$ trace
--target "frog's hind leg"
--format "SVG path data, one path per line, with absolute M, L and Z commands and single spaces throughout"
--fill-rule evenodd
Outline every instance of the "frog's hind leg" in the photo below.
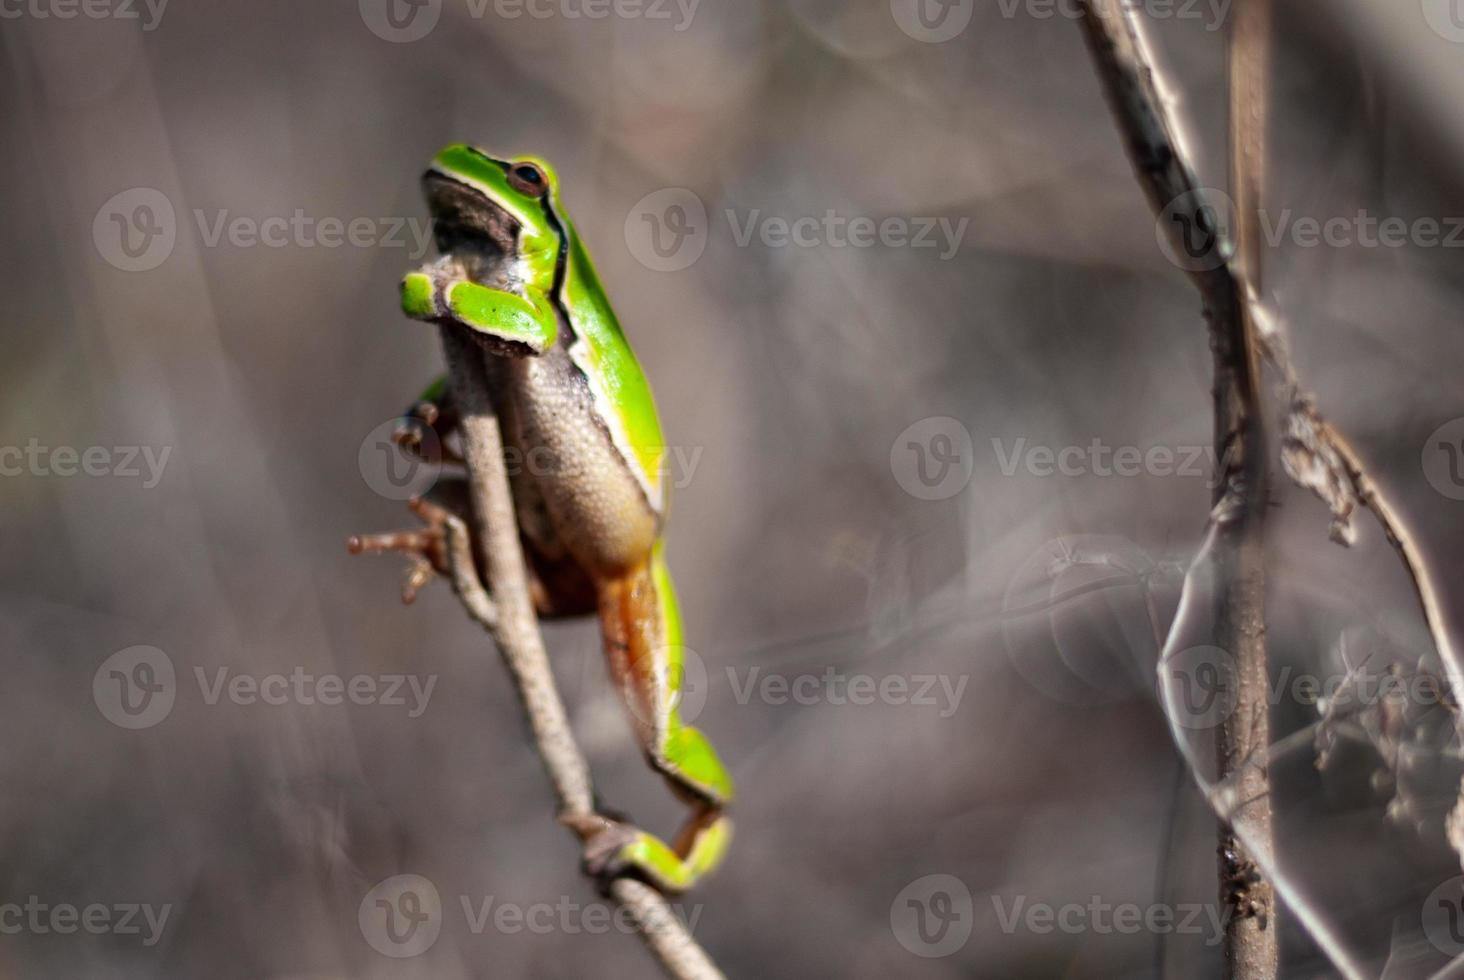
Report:
M 586 862 L 589 870 L 602 878 L 634 873 L 668 892 L 684 891 L 721 862 L 731 838 L 731 823 L 723 811 L 734 795 L 731 779 L 706 736 L 683 721 L 679 704 L 685 668 L 679 613 L 674 592 L 658 543 L 653 558 L 624 575 L 600 585 L 600 615 L 611 676 L 630 714 L 634 729 L 650 764 L 665 776 L 673 792 L 693 808 L 673 846 L 636 827 L 606 822 L 602 826 L 581 828 L 587 838 Z

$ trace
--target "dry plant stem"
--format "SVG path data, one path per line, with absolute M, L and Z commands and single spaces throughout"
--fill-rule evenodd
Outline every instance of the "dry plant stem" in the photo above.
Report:
M 1191 272 L 1204 304 L 1214 362 L 1214 439 L 1220 466 L 1211 515 L 1216 586 L 1213 597 L 1216 644 L 1230 654 L 1235 663 L 1236 707 L 1217 733 L 1219 779 L 1233 781 L 1237 803 L 1220 835 L 1221 894 L 1226 916 L 1226 976 L 1251 980 L 1276 976 L 1276 912 L 1273 891 L 1237 839 L 1237 832 L 1270 851 L 1272 836 L 1272 812 L 1266 763 L 1269 738 L 1264 610 L 1265 586 L 1264 520 L 1267 494 L 1267 455 L 1259 381 L 1261 345 L 1247 307 L 1245 286 L 1226 263 L 1216 268 Z M 1142 187 L 1157 215 L 1179 199 L 1201 208 L 1198 183 L 1166 114 L 1143 42 L 1123 0 L 1084 0 L 1083 25 L 1088 44 Z M 1167 227 L 1175 239 L 1176 254 L 1184 254 L 1178 222 Z
M 1464 690 L 1464 657 L 1452 637 L 1442 601 L 1417 536 L 1369 472 L 1361 456 L 1346 437 L 1325 419 L 1290 361 L 1278 323 L 1260 299 L 1260 287 L 1251 281 L 1236 262 L 1211 272 L 1193 275 L 1213 319 L 1229 305 L 1243 307 L 1247 338 L 1280 374 L 1289 402 L 1282 461 L 1293 480 L 1325 501 L 1333 514 L 1332 538 L 1345 545 L 1353 541 L 1353 514 L 1360 505 L 1371 512 L 1408 573 L 1427 626 L 1456 700 Z M 1134 26 L 1116 0 L 1079 0 L 1086 14 L 1082 22 L 1109 99 L 1117 115 L 1144 190 L 1156 209 L 1198 188 L 1193 173 L 1177 143 L 1156 88 L 1152 65 Z M 1459 800 L 1447 823 L 1448 838 L 1464 864 L 1464 788 L 1462 784 Z M 1261 41 L 1269 40 L 1270 24 L 1254 20 L 1237 24 L 1237 32 Z M 1257 135 L 1237 146 L 1238 153 L 1256 160 L 1262 145 Z M 1244 66 L 1265 44 L 1235 52 Z M 1250 206 L 1239 217 L 1241 235 L 1246 235 L 1246 221 L 1253 217 Z M 1236 15 L 1245 20 L 1258 14 L 1242 5 Z M 1218 507 L 1211 520 L 1225 518 Z M 1463 713 L 1457 722 L 1464 732 Z
M 492 632 L 513 677 L 527 713 L 531 729 L 564 814 L 593 814 L 593 797 L 587 764 L 574 742 L 562 702 L 555 687 L 531 601 L 515 513 L 503 458 L 502 439 L 489 391 L 483 351 L 453 327 L 443 327 L 441 334 L 454 398 L 461 411 L 461 432 L 468 471 L 475 540 L 497 617 Z
M 1317 424 L 1327 443 L 1337 455 L 1360 502 L 1376 515 L 1386 539 L 1398 554 L 1413 584 L 1423 615 L 1448 674 L 1451 687 L 1454 692 L 1464 691 L 1464 679 L 1458 673 L 1460 659 L 1445 622 L 1442 601 L 1426 569 L 1426 564 L 1416 538 L 1408 528 L 1406 522 L 1372 481 L 1358 453 L 1346 438 L 1326 421 L 1318 417 Z M 1464 793 L 1459 805 L 1464 808 Z
M 1265 359 L 1277 370 L 1293 400 L 1291 419 L 1305 424 L 1310 441 L 1303 447 L 1323 471 L 1322 477 L 1333 484 L 1329 493 L 1309 482 L 1302 483 L 1332 505 L 1336 517 L 1345 526 L 1351 521 L 1351 505 L 1359 504 L 1372 512 L 1389 544 L 1395 549 L 1409 576 L 1427 626 L 1454 692 L 1464 692 L 1464 658 L 1454 641 L 1445 618 L 1444 607 L 1418 539 L 1404 517 L 1370 475 L 1361 455 L 1344 435 L 1321 415 L 1311 394 L 1302 385 L 1286 351 L 1278 327 L 1253 288 L 1246 289 L 1246 306 L 1258 333 Z M 1162 191 L 1157 198 L 1148 180 L 1143 182 L 1152 200 L 1164 200 Z M 1464 831 L 1464 792 L 1461 795 L 1459 823 Z M 1154 116 L 1147 106 L 1136 106 L 1132 109 L 1146 116 Z M 1464 856 L 1464 840 L 1456 846 Z
M 1443 604 L 1417 535 L 1369 472 L 1362 456 L 1345 436 L 1323 416 L 1290 361 L 1278 323 L 1261 301 L 1255 284 L 1245 283 L 1244 303 L 1253 337 L 1258 339 L 1265 359 L 1277 370 L 1290 399 L 1287 451 L 1296 451 L 1313 471 L 1302 475 L 1288 465 L 1292 478 L 1328 503 L 1334 514 L 1333 538 L 1344 544 L 1350 543 L 1353 512 L 1358 504 L 1371 512 L 1408 573 L 1423 616 L 1455 696 L 1464 694 L 1464 656 L 1452 637 Z M 1125 28 L 1115 20 L 1099 22 L 1091 14 L 1112 4 L 1101 0 L 1079 0 L 1090 15 L 1083 22 L 1111 100 L 1127 134 L 1136 131 L 1141 135 L 1130 137 L 1130 146 L 1144 189 L 1157 209 L 1198 186 L 1181 150 L 1164 138 L 1169 126 L 1153 87 L 1152 68 L 1135 41 L 1129 41 L 1124 51 L 1139 52 L 1137 61 L 1118 62 L 1120 37 L 1111 33 Z M 1462 785 L 1459 802 L 1450 820 L 1449 836 L 1464 865 L 1464 789 Z M 1243 282 L 1241 274 L 1222 267 L 1219 276 L 1201 273 L 1194 276 L 1203 294 L 1210 296 L 1219 291 L 1218 282 Z
M 1260 295 L 1263 260 L 1260 219 L 1264 183 L 1267 76 L 1271 23 L 1271 0 L 1238 0 L 1234 9 L 1230 47 L 1231 186 L 1236 202 L 1236 258 L 1242 278 L 1226 284 L 1236 306 L 1237 334 L 1230 348 L 1231 363 L 1244 361 L 1240 407 L 1252 441 L 1242 454 L 1254 462 L 1243 489 L 1249 492 L 1233 546 L 1219 549 L 1221 589 L 1217 614 L 1218 644 L 1236 655 L 1238 707 L 1217 731 L 1217 758 L 1222 778 L 1235 773 L 1239 805 L 1228 824 L 1222 822 L 1218 852 L 1222 904 L 1226 911 L 1225 976 L 1239 980 L 1276 977 L 1279 965 L 1277 909 L 1272 883 L 1258 873 L 1255 861 L 1237 835 L 1238 826 L 1248 840 L 1272 845 L 1274 834 L 1268 766 L 1270 736 L 1265 633 L 1266 552 L 1264 530 L 1269 468 L 1260 392 L 1261 357 L 1258 324 L 1239 283 Z M 1215 344 L 1217 393 L 1222 376 L 1221 345 Z M 1217 397 L 1217 441 L 1221 408 Z M 1227 559 L 1234 561 L 1234 568 L 1222 569 Z
M 1374 515 L 1388 543 L 1394 549 L 1409 576 L 1425 622 L 1456 698 L 1464 691 L 1464 662 L 1449 630 L 1443 603 L 1416 535 L 1409 527 L 1406 520 L 1372 478 L 1361 456 L 1349 440 L 1319 413 L 1312 397 L 1303 388 L 1281 345 L 1275 326 L 1265 331 L 1266 356 L 1281 374 L 1287 390 L 1292 393 L 1291 419 L 1296 429 L 1292 446 L 1320 464 L 1328 484 L 1322 488 L 1305 483 L 1334 508 L 1333 537 L 1345 544 L 1350 541 L 1352 511 L 1359 504 Z M 1450 837 L 1455 848 L 1464 858 L 1464 789 L 1451 821 Z
M 502 438 L 491 398 L 483 351 L 458 329 L 446 325 L 440 329 L 454 399 L 461 412 L 461 433 L 468 472 L 474 527 L 471 537 L 478 545 L 487 580 L 486 594 L 471 561 L 465 561 L 460 541 L 449 541 L 454 585 L 471 617 L 489 630 L 501 652 L 527 714 L 537 749 L 554 787 L 562 819 L 586 820 L 596 815 L 588 766 L 576 743 L 552 675 L 531 599 L 503 453 Z M 723 976 L 675 915 L 663 895 L 641 882 L 621 879 L 611 884 L 611 896 L 630 913 L 636 930 L 668 975 L 683 980 L 714 980 Z

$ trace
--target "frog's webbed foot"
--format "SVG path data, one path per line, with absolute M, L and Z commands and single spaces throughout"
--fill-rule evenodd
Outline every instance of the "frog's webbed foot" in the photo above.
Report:
M 465 522 L 450 506 L 419 496 L 409 501 L 408 506 L 423 521 L 424 527 L 404 531 L 352 536 L 346 544 L 351 554 L 398 552 L 407 556 L 409 563 L 402 590 L 403 603 L 412 603 L 421 589 L 437 575 L 447 578 L 474 615 L 487 626 L 496 620 L 496 611 L 483 587 L 473 558 L 471 537 Z M 462 489 L 454 482 L 446 482 L 433 490 L 438 496 L 451 497 Z
M 643 880 L 665 893 L 676 894 L 688 889 L 719 864 L 730 842 L 731 822 L 719 807 L 707 805 L 694 813 L 679 836 L 674 847 L 629 823 L 599 815 L 560 818 L 582 838 L 582 870 L 595 880 L 600 891 L 606 894 L 614 879 L 629 876 Z
M 631 824 L 597 814 L 579 817 L 562 817 L 561 822 L 573 829 L 582 841 L 582 871 L 593 879 L 599 892 L 608 896 L 610 884 L 616 879 L 631 873 L 633 869 L 624 856 L 642 833 Z

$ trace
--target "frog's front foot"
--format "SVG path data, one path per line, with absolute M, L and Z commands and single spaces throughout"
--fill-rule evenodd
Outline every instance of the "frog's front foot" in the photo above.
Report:
M 412 404 L 398 421 L 392 436 L 394 442 L 406 453 L 431 463 L 446 462 L 462 465 L 464 460 L 447 439 L 458 427 L 459 418 L 450 397 L 444 392 L 436 400 L 425 397 Z
M 429 498 L 416 497 L 408 505 L 426 526 L 418 529 L 380 534 L 351 536 L 347 549 L 354 554 L 395 551 L 409 556 L 409 563 L 402 591 L 403 602 L 411 604 L 421 589 L 437 575 L 442 575 L 452 586 L 472 617 L 487 629 L 495 629 L 498 621 L 496 605 L 486 591 L 474 555 L 471 535 L 463 516 L 469 511 L 467 482 L 460 480 L 441 480 L 431 489 Z
M 411 605 L 419 592 L 436 574 L 451 575 L 449 531 L 456 519 L 452 513 L 436 503 L 417 497 L 409 501 L 408 505 L 424 524 L 421 528 L 392 532 L 351 536 L 346 543 L 351 554 L 398 552 L 407 556 L 409 561 L 402 588 L 402 601 Z
M 420 458 L 426 458 L 430 452 L 430 448 L 437 439 L 435 424 L 440 416 L 440 411 L 434 403 L 426 401 L 420 401 L 412 405 L 398 421 L 392 435 L 393 441 L 405 451 Z

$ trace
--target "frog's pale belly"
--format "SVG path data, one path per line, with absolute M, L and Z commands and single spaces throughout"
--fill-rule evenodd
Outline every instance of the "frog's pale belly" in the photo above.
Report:
M 518 468 L 523 472 L 513 482 L 522 520 L 536 510 L 547 516 L 549 527 L 525 528 L 535 538 L 551 531 L 565 549 L 593 576 L 618 576 L 648 560 L 660 527 L 657 516 L 595 409 L 589 386 L 561 345 L 539 356 L 507 359 L 499 374 L 511 405 L 506 407 L 511 420 L 510 443 L 519 450 Z M 541 501 L 526 498 L 536 494 Z

